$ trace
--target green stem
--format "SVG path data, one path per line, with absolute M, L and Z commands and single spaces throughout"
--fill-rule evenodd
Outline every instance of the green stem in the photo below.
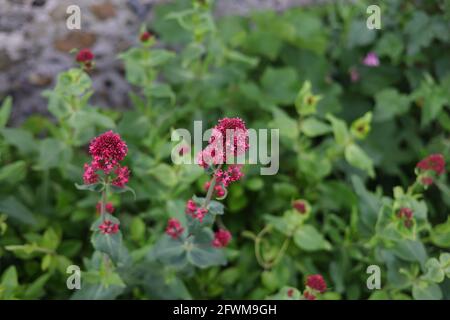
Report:
M 221 164 L 214 170 L 213 177 L 210 182 L 210 185 L 208 189 L 206 197 L 204 203 L 202 207 L 205 209 L 207 208 L 211 200 L 216 182 L 216 173 L 222 166 L 222 164 Z

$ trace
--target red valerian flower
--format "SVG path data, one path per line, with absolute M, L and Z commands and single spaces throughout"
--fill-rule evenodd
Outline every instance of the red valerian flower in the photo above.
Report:
M 239 118 L 222 118 L 212 130 L 211 136 L 209 140 L 209 145 L 197 155 L 197 163 L 201 166 L 205 168 L 212 164 L 216 165 L 225 163 L 227 159 L 227 155 L 232 155 L 236 156 L 244 154 L 249 148 L 249 142 L 248 131 L 243 120 Z
M 225 152 L 225 158 L 227 153 L 231 153 L 236 156 L 245 153 L 249 148 L 248 135 L 248 131 L 246 127 L 245 123 L 242 119 L 238 118 L 224 118 L 219 120 L 217 125 L 213 128 L 211 137 L 209 141 L 210 144 L 220 143 L 223 147 L 223 151 Z
M 94 184 L 98 182 L 98 178 L 99 178 L 95 171 L 95 170 L 92 166 L 88 164 L 84 164 L 84 171 L 83 178 L 84 184 Z
M 113 222 L 109 220 L 105 220 L 99 227 L 100 230 L 102 234 L 116 234 L 119 230 L 119 225 L 114 223 Z
M 191 214 L 195 212 L 197 207 L 195 203 L 192 199 L 191 199 L 187 201 L 186 206 L 185 212 L 189 214 Z
M 79 51 L 76 56 L 76 61 L 82 63 L 87 63 L 93 60 L 94 59 L 94 55 L 90 49 L 83 49 Z
M 228 230 L 220 229 L 216 232 L 215 231 L 214 239 L 212 243 L 213 246 L 217 248 L 219 248 L 227 246 L 230 241 L 232 237 L 230 232 Z
M 121 167 L 119 164 L 114 171 L 114 172 L 116 175 L 116 177 L 112 180 L 111 184 L 115 186 L 121 188 L 126 187 L 124 186 L 128 183 L 130 172 L 127 166 Z
M 111 214 L 113 213 L 115 209 L 112 203 L 106 203 L 105 206 L 106 213 L 107 212 Z M 96 205 L 96 210 L 99 215 L 101 212 L 101 202 L 98 202 Z
M 307 291 L 305 291 L 303 295 L 306 300 L 315 300 L 316 298 L 316 296 L 312 294 Z
M 287 295 L 288 297 L 292 297 L 294 292 L 294 291 L 291 287 L 289 290 L 288 288 Z
M 229 165 L 227 169 L 225 170 L 220 169 L 215 172 L 216 179 L 217 183 L 221 183 L 226 187 L 228 187 L 230 183 L 240 180 L 244 175 L 241 171 L 242 165 Z
M 422 177 L 420 180 L 421 184 L 425 186 L 429 186 L 433 184 L 434 181 L 433 178 L 429 177 Z
M 172 218 L 168 220 L 168 224 L 165 231 L 166 233 L 167 234 L 174 239 L 176 239 L 181 235 L 184 230 L 184 229 L 181 225 L 180 221 L 178 219 Z
M 306 282 L 306 286 L 321 293 L 323 293 L 327 290 L 327 286 L 325 281 L 322 276 L 323 275 L 318 274 L 314 274 L 316 275 L 309 275 L 307 278 Z
M 126 155 L 128 150 L 126 143 L 121 139 L 120 135 L 112 131 L 108 131 L 93 139 L 90 144 L 89 149 L 89 153 L 93 158 L 92 165 L 95 169 L 99 169 L 103 170 L 107 175 L 118 165 L 119 161 L 122 161 Z
M 223 197 L 225 194 L 225 190 L 222 185 L 218 184 L 217 183 L 214 187 L 214 193 L 216 197 Z M 204 186 L 204 188 L 206 192 L 208 191 L 211 184 L 211 182 L 209 181 L 207 181 Z
M 433 171 L 437 174 L 435 175 L 440 175 L 444 173 L 445 171 L 445 160 L 442 154 L 431 154 L 429 156 L 417 163 L 416 167 L 422 171 Z
M 200 207 L 199 208 L 191 198 L 187 203 L 186 206 L 185 212 L 193 218 L 198 219 L 201 223 L 203 219 L 208 212 L 208 210 L 204 208 Z
M 153 37 L 153 36 L 150 32 L 147 31 L 143 32 L 140 36 L 140 40 L 141 42 L 145 42 L 149 40 L 149 39 Z
M 397 217 L 401 219 L 403 219 L 403 223 L 406 228 L 411 228 L 413 224 L 413 210 L 409 208 L 405 207 L 401 207 L 397 213 Z
M 307 210 L 307 207 L 305 202 L 301 200 L 297 200 L 293 202 L 293 206 L 295 210 L 302 214 L 305 214 Z
M 405 217 L 407 219 L 411 219 L 413 217 L 413 213 L 412 209 L 405 207 L 401 207 L 403 208 L 400 208 L 397 214 L 399 218 Z

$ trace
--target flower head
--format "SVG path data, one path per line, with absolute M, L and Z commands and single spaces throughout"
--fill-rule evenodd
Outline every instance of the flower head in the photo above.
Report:
M 102 234 L 116 234 L 119 230 L 119 225 L 114 223 L 113 222 L 109 220 L 105 220 L 99 227 L 100 230 Z
M 110 202 L 105 204 L 105 208 L 106 212 L 109 212 L 107 213 L 111 214 L 113 213 L 115 209 L 112 203 L 111 204 Z M 96 210 L 99 215 L 101 212 L 101 202 L 98 202 L 96 205 Z
M 151 38 L 153 37 L 153 34 L 147 31 L 143 31 L 145 32 L 141 33 L 140 37 L 140 41 L 142 42 L 146 42 Z
M 323 293 L 327 290 L 327 286 L 325 281 L 322 276 L 323 275 L 317 274 L 313 275 L 310 275 L 307 277 L 306 284 L 309 288 L 317 291 L 321 293 Z
M 225 158 L 228 153 L 230 153 L 236 156 L 245 153 L 249 149 L 248 136 L 248 131 L 246 127 L 245 123 L 242 119 L 238 118 L 224 118 L 219 120 L 218 124 L 213 128 L 211 137 L 209 141 L 210 144 L 214 144 L 218 143 L 222 145 L 225 153 Z
M 310 210 L 310 206 L 308 202 L 304 200 L 295 200 L 292 204 L 293 208 L 298 212 L 303 215 L 303 214 L 307 214 Z
M 84 164 L 84 171 L 83 178 L 84 184 L 94 184 L 98 182 L 98 174 L 97 176 L 96 171 L 92 166 L 88 164 Z
M 313 294 L 307 291 L 305 291 L 303 295 L 306 300 L 315 300 L 316 298 L 317 297 Z
M 94 55 L 90 49 L 82 49 L 77 53 L 76 57 L 76 61 L 82 63 L 86 63 L 90 62 L 94 59 Z
M 377 54 L 374 52 L 369 52 L 366 56 L 363 61 L 363 64 L 369 67 L 378 67 L 380 63 Z
M 242 165 L 229 165 L 227 169 L 225 170 L 220 169 L 215 172 L 216 179 L 217 183 L 221 183 L 226 187 L 228 187 L 230 183 L 240 180 L 244 175 L 241 170 L 242 169 Z
M 178 219 L 172 218 L 168 220 L 168 224 L 165 231 L 166 233 L 167 234 L 174 239 L 176 239 L 181 235 L 184 230 L 184 229 L 181 225 L 180 221 Z
M 92 165 L 97 169 L 102 169 L 107 175 L 118 165 L 119 161 L 122 161 L 126 155 L 128 150 L 126 143 L 121 139 L 120 135 L 115 133 L 112 131 L 108 131 L 93 139 L 90 144 L 89 149 L 89 153 L 93 158 Z
M 436 175 L 440 175 L 444 173 L 445 171 L 445 160 L 442 154 L 432 154 L 417 163 L 416 168 L 417 168 L 422 171 L 433 171 Z
M 213 246 L 217 248 L 219 248 L 227 246 L 230 241 L 232 237 L 230 232 L 227 230 L 223 229 L 219 229 L 216 233 L 215 231 L 214 239 L 212 243 Z
M 128 183 L 130 172 L 127 166 L 121 167 L 119 164 L 114 171 L 114 172 L 116 175 L 116 177 L 112 180 L 111 184 L 115 186 L 121 188 L 126 187 L 124 186 Z

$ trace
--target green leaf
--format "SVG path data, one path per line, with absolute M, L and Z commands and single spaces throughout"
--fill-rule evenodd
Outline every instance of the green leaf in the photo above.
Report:
M 128 252 L 123 243 L 122 239 L 122 235 L 120 231 L 114 234 L 103 234 L 97 230 L 92 236 L 91 241 L 95 249 L 108 255 L 117 266 L 121 267 L 126 265 L 129 261 L 129 256 Z
M 298 247 L 307 251 L 326 250 L 330 250 L 331 246 L 329 242 L 325 240 L 321 233 L 318 232 L 316 228 L 310 225 L 305 225 L 300 227 L 295 231 L 294 236 L 294 242 Z
M 397 242 L 392 249 L 392 252 L 398 257 L 404 260 L 414 262 L 418 262 L 422 265 L 426 265 L 425 264 L 427 257 L 426 250 L 424 246 L 420 241 L 414 240 L 402 240 Z
M 63 143 L 56 139 L 52 138 L 48 138 L 41 141 L 39 147 L 39 155 L 37 163 L 36 168 L 40 170 L 47 170 L 51 168 L 58 167 L 60 163 L 68 160 L 67 153 L 68 149 Z
M 3 100 L 3 101 L 0 107 L 0 128 L 4 128 L 6 125 L 9 119 L 12 107 L 12 98 L 9 96 Z
M 39 277 L 28 286 L 24 294 L 24 299 L 28 299 L 28 300 L 41 298 L 45 293 L 45 292 L 44 288 L 49 279 L 51 275 L 50 273 L 47 273 Z
M 349 142 L 350 136 L 349 131 L 347 125 L 344 121 L 337 118 L 330 114 L 327 114 L 326 118 L 330 121 L 336 142 L 338 144 L 342 146 L 344 146 Z
M 282 110 L 276 107 L 273 111 L 273 116 L 274 118 L 272 124 L 272 128 L 280 130 L 280 137 L 290 139 L 292 140 L 297 138 L 299 131 L 296 121 L 291 118 Z
M 182 268 L 188 263 L 187 259 L 187 255 L 184 244 L 184 238 L 174 239 L 167 235 L 163 235 L 163 236 L 155 245 L 151 253 L 155 258 L 159 260 L 165 264 L 168 264 L 177 268 Z
M 82 185 L 75 183 L 76 188 L 79 190 L 86 190 L 96 192 L 101 192 L 104 188 L 104 184 L 100 183 L 91 184 L 85 185 L 87 184 L 82 184 Z
M 224 249 L 216 248 L 212 246 L 213 237 L 212 230 L 205 228 L 201 230 L 195 235 L 192 243 L 192 247 L 188 246 L 187 253 L 187 257 L 190 262 L 194 265 L 200 268 L 205 268 L 217 265 L 225 265 L 227 261 L 225 256 Z
M 145 94 L 152 97 L 159 98 L 166 98 L 170 100 L 171 105 L 174 105 L 176 101 L 176 97 L 170 86 L 166 84 L 160 84 L 156 83 L 151 86 L 151 87 L 146 90 L 145 89 Z
M 87 284 L 82 283 L 82 286 L 80 290 L 76 290 L 70 299 L 73 300 L 112 300 L 117 298 L 125 289 L 125 287 L 118 285 L 112 285 L 106 286 L 101 283 L 94 283 L 96 284 L 86 283 Z
M 427 281 L 421 281 L 413 284 L 412 293 L 415 300 L 438 300 L 442 299 L 442 292 L 439 286 L 435 284 L 426 282 Z
M 136 199 L 136 194 L 133 188 L 129 187 L 130 186 L 119 187 L 112 185 L 110 187 L 110 191 L 113 193 L 119 193 L 131 192 L 133 195 L 135 201 Z
M 345 151 L 345 158 L 351 165 L 364 171 L 371 177 L 375 176 L 374 168 L 373 167 L 373 163 L 370 157 L 356 144 L 353 143 L 346 146 Z
M 439 247 L 446 248 L 450 248 L 450 218 L 447 218 L 447 222 L 439 224 L 434 227 L 431 231 L 431 241 L 436 245 Z
M 298 88 L 298 81 L 297 72 L 292 68 L 275 68 L 269 67 L 263 73 L 261 83 L 263 88 L 268 97 L 270 102 L 274 104 L 280 104 L 284 105 L 288 104 L 292 104 L 295 100 Z
M 9 183 L 14 185 L 23 180 L 26 176 L 26 162 L 21 160 L 14 162 L 3 166 L 0 170 L 0 182 L 4 182 Z
M 139 217 L 134 217 L 131 222 L 130 230 L 131 232 L 131 237 L 134 241 L 138 241 L 143 240 L 143 239 L 145 235 L 146 226 L 143 220 Z
M 37 145 L 33 138 L 32 134 L 24 129 L 14 128 L 2 128 L 1 132 L 7 144 L 11 145 L 19 149 L 20 152 L 26 154 L 31 154 L 37 149 Z
M 324 122 L 319 120 L 314 117 L 309 117 L 301 122 L 301 130 L 306 136 L 310 137 L 314 137 L 323 135 L 328 133 L 332 131 L 332 130 L 331 126 Z
M 431 258 L 426 262 L 425 267 L 426 273 L 421 277 L 422 279 L 430 282 L 439 283 L 443 281 L 445 277 L 445 274 L 441 267 L 440 262 L 435 258 Z
M 27 224 L 32 225 L 36 225 L 37 221 L 30 210 L 26 207 L 13 196 L 6 197 L 7 198 L 0 200 L 0 212 L 2 212 L 9 216 L 11 219 Z
M 0 296 L 4 299 L 11 299 L 15 297 L 15 293 L 19 286 L 18 277 L 17 271 L 15 266 L 11 266 L 5 270 L 2 275 L 0 283 L 0 287 L 3 289 L 0 292 Z

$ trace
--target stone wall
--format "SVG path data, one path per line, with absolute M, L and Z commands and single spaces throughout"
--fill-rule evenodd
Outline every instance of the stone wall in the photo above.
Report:
M 46 100 L 40 95 L 44 89 L 52 87 L 57 73 L 73 65 L 73 56 L 68 52 L 73 48 L 91 47 L 96 55 L 96 67 L 93 75 L 95 94 L 92 102 L 97 105 L 118 108 L 126 107 L 128 102 L 127 96 L 128 86 L 123 77 L 123 70 L 115 55 L 137 42 L 136 35 L 141 23 L 151 18 L 152 8 L 155 3 L 165 1 L 145 0 L 0 0 L 0 99 L 9 93 L 14 98 L 13 119 L 16 123 L 36 112 L 46 113 Z M 216 15 L 237 14 L 247 14 L 250 10 L 261 9 L 282 10 L 290 6 L 320 1 L 294 0 L 217 0 Z M 77 4 L 82 9 L 82 31 L 69 31 L 66 27 L 66 8 L 72 4 Z

